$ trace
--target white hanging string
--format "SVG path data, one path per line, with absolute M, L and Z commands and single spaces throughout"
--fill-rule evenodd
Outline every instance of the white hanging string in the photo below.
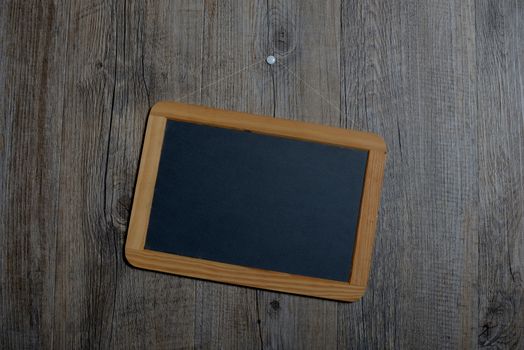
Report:
M 286 57 L 287 55 L 282 55 L 274 54 L 278 58 L 275 63 L 287 70 L 293 77 L 310 89 L 324 101 L 342 115 L 342 111 L 328 99 L 319 91 L 293 71 L 287 65 L 280 61 L 280 59 Z M 260 60 L 250 64 L 232 73 L 218 79 L 208 84 L 182 96 L 177 98 L 180 101 L 192 95 L 199 93 L 204 90 L 210 87 L 230 78 L 266 61 L 266 58 Z
M 318 96 L 332 107 L 342 115 L 343 114 L 341 110 L 325 97 L 316 89 L 307 82 L 299 77 L 298 75 L 291 70 L 288 66 L 283 63 L 279 64 L 295 77 L 294 78 L 301 82 L 307 87 L 317 94 Z
M 199 93 L 205 89 L 206 89 L 223 81 L 243 72 L 254 66 L 263 62 L 265 62 L 265 58 L 261 60 L 260 60 L 242 68 L 226 76 L 220 78 L 202 87 L 180 97 L 177 99 L 181 100 L 197 93 Z

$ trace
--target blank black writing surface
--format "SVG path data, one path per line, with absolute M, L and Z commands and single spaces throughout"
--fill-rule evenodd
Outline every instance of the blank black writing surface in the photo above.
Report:
M 185 256 L 275 271 L 348 282 L 350 271 L 368 152 L 359 150 L 181 122 L 168 121 L 166 128 L 146 240 L 145 248 Z

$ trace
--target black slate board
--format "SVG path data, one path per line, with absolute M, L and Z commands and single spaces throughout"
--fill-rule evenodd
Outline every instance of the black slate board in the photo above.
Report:
M 348 282 L 367 159 L 367 152 L 358 150 L 187 123 L 168 121 L 166 128 L 145 248 L 185 256 L 263 269 Z

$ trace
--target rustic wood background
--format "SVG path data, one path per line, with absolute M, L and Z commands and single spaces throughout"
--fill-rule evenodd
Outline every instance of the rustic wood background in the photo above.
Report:
M 134 1 L 130 0 L 18 1 L 0 0 L 0 349 L 56 348 L 61 349 L 93 348 L 318 349 L 347 348 L 393 349 L 492 348 L 524 349 L 524 2 L 520 0 L 327 0 Z M 389 153 L 369 292 L 360 302 L 348 304 L 219 284 L 134 269 L 125 262 L 123 249 L 148 109 L 161 98 L 377 132 L 387 140 Z M 278 64 L 270 67 L 262 61 L 272 51 L 279 56 Z

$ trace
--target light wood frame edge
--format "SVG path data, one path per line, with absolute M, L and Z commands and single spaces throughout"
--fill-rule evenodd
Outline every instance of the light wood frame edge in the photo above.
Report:
M 227 283 L 342 301 L 356 301 L 362 297 L 366 288 L 370 270 L 386 153 L 386 147 L 383 139 L 374 134 L 334 128 L 318 125 L 235 112 L 170 102 L 159 102 L 151 109 L 143 146 L 125 249 L 126 258 L 132 265 L 141 268 Z M 309 141 L 355 148 L 369 151 L 356 240 L 349 283 L 289 274 L 175 255 L 144 249 L 147 229 L 167 118 L 168 119 L 214 126 Z
M 166 118 L 154 116 L 150 115 L 147 124 L 141 156 L 139 170 L 136 184 L 126 242 L 126 258 L 128 249 L 139 250 L 144 250 L 145 242 L 149 220 L 160 159 L 166 123 Z
M 358 285 L 364 288 L 367 287 L 371 265 L 378 216 L 384 172 L 386 153 L 381 151 L 369 150 L 365 177 L 358 224 L 350 277 L 350 285 Z

